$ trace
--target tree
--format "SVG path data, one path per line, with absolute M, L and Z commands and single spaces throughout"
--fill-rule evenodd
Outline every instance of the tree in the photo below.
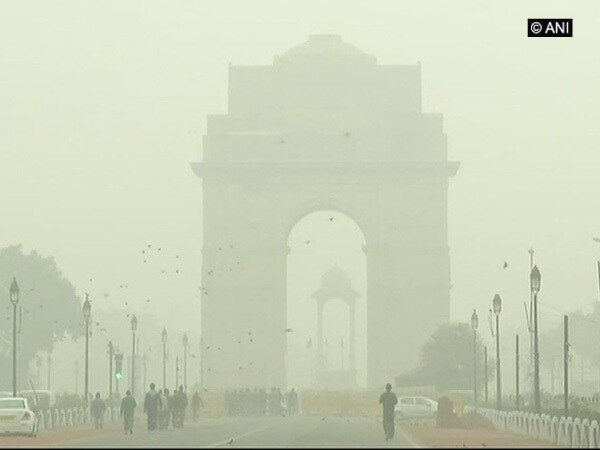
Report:
M 18 368 L 17 381 L 18 389 L 27 389 L 29 381 L 28 365 L 40 351 L 51 352 L 56 341 L 81 336 L 84 332 L 80 300 L 76 295 L 74 287 L 59 271 L 53 258 L 49 257 L 44 258 L 34 251 L 28 254 L 24 254 L 20 245 L 0 249 L 0 283 L 5 301 L 1 303 L 5 305 L 0 316 L 0 374 L 12 374 L 12 307 L 7 298 L 8 287 L 15 275 L 20 288 L 21 326 L 17 341 Z M 0 389 L 8 390 L 12 381 L 11 377 L 2 376 L 0 380 Z
M 441 390 L 450 389 L 463 389 L 467 390 L 473 388 L 473 332 L 471 326 L 465 323 L 453 323 L 440 326 L 422 347 L 420 363 L 417 369 L 396 378 L 396 385 L 432 385 Z M 485 382 L 484 377 L 483 360 L 484 356 L 483 345 L 478 337 L 476 352 L 478 380 L 478 390 L 482 390 Z M 489 363 L 488 372 L 488 379 L 493 373 L 493 365 Z

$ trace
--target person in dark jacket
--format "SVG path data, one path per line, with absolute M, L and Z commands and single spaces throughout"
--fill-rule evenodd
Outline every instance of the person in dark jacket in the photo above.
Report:
M 106 403 L 101 399 L 100 393 L 96 393 L 94 400 L 90 404 L 90 412 L 93 419 L 94 423 L 96 429 L 102 429 L 103 424 L 103 420 L 106 409 Z
M 185 416 L 185 411 L 188 405 L 188 401 L 187 396 L 184 391 L 183 385 L 181 385 L 178 390 L 174 395 L 176 399 L 175 408 L 177 419 L 173 424 L 182 429 L 183 425 Z
M 120 414 L 123 418 L 124 422 L 124 430 L 125 434 L 133 434 L 134 412 L 137 405 L 135 399 L 131 395 L 131 391 L 127 390 L 126 395 L 121 401 Z
M 150 383 L 150 389 L 145 397 L 144 404 L 144 411 L 147 415 L 147 423 L 148 431 L 152 431 L 156 429 L 157 425 L 158 415 L 161 405 L 161 401 L 160 397 L 158 393 L 155 389 L 155 383 Z
M 398 402 L 396 395 L 392 392 L 392 388 L 391 384 L 386 384 L 386 390 L 380 397 L 379 402 L 382 406 L 383 410 L 383 425 L 386 441 L 393 439 L 395 432 L 395 422 L 394 424 L 395 407 Z
M 193 418 L 194 422 L 198 421 L 199 410 L 201 406 L 204 406 L 203 402 L 198 391 L 195 391 L 194 395 L 192 396 L 191 405 L 193 414 Z

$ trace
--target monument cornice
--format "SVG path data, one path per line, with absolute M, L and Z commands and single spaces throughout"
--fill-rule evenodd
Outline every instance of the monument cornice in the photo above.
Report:
M 384 176 L 411 175 L 423 176 L 452 177 L 457 173 L 460 163 L 456 161 L 394 161 L 364 162 L 360 161 L 350 162 L 339 162 L 335 161 L 327 162 L 320 161 L 316 162 L 295 161 L 291 162 L 235 162 L 226 161 L 222 162 L 191 162 L 191 168 L 197 176 L 204 179 L 226 177 L 255 176 L 263 177 L 267 176 L 294 175 L 308 175 L 323 174 L 331 176 L 364 175 L 386 177 Z

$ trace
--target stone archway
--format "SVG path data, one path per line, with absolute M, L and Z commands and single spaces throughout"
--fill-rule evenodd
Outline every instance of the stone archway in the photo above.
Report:
M 286 275 L 287 238 L 294 224 L 303 216 L 316 210 L 337 210 L 353 218 L 365 235 L 367 266 L 367 365 L 369 386 L 380 386 L 416 364 L 420 346 L 437 325 L 449 320 L 450 263 L 447 236 L 447 200 L 448 178 L 455 174 L 459 163 L 448 162 L 441 115 L 422 113 L 420 98 L 420 65 L 380 66 L 373 57 L 331 35 L 318 35 L 274 60 L 273 66 L 231 66 L 229 70 L 229 106 L 227 115 L 209 116 L 203 162 L 191 165 L 203 182 L 203 261 L 202 332 L 205 345 L 212 348 L 210 361 L 205 364 L 205 386 L 216 388 L 256 386 L 285 386 Z

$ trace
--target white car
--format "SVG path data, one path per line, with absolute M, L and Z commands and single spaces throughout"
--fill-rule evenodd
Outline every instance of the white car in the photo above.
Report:
M 37 435 L 38 424 L 36 416 L 29 406 L 26 398 L 16 397 L 0 398 L 0 435 L 15 434 L 25 434 L 33 437 Z
M 435 401 L 425 397 L 402 397 L 398 398 L 398 403 L 395 408 L 395 415 L 396 419 L 424 417 L 435 417 L 437 413 L 438 403 Z

